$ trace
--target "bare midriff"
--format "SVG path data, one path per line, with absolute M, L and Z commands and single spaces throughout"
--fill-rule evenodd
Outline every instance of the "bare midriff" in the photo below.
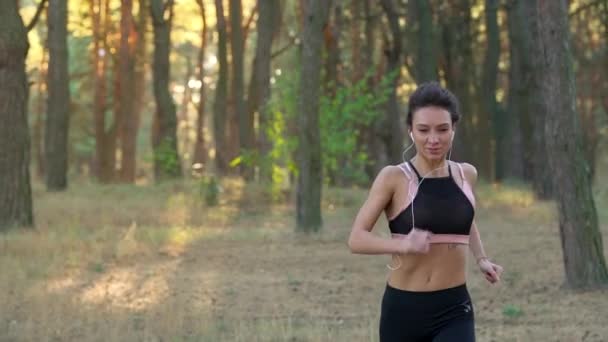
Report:
M 468 250 L 468 245 L 464 244 L 444 243 L 435 243 L 430 245 L 429 252 L 422 254 L 405 254 L 398 257 L 393 255 L 392 266 L 401 266 L 396 270 L 390 271 L 388 282 L 389 286 L 399 289 L 410 291 L 434 291 L 454 287 L 464 284 L 466 280 L 466 261 Z

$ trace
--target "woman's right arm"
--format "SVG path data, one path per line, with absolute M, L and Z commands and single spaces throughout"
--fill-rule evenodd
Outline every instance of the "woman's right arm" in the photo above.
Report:
M 401 172 L 396 166 L 385 166 L 379 173 L 373 183 L 366 200 L 360 209 L 353 224 L 348 243 L 351 252 L 358 254 L 403 254 L 409 252 L 409 239 L 388 239 L 377 236 L 371 232 L 380 215 L 390 202 L 396 187 L 397 180 Z

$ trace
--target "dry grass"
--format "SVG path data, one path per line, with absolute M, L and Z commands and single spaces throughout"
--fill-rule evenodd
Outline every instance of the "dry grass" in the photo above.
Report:
M 385 282 L 387 257 L 354 256 L 349 253 L 345 244 L 352 220 L 365 195 L 365 190 L 337 189 L 326 191 L 323 203 L 325 226 L 321 233 L 310 236 L 294 233 L 292 204 L 269 204 L 268 197 L 261 186 L 247 186 L 235 180 L 225 180 L 219 207 L 207 208 L 202 204 L 196 183 L 187 182 L 172 183 L 157 187 L 74 184 L 67 193 L 46 193 L 38 185 L 35 189 L 35 212 L 38 228 L 34 231 L 12 231 L 0 237 L 0 341 L 377 341 L 377 323 L 380 300 Z M 560 243 L 554 210 L 551 203 L 538 203 L 524 187 L 498 187 L 485 185 L 479 188 L 480 207 L 478 221 L 487 250 L 507 269 L 500 286 L 489 286 L 470 267 L 469 287 L 475 303 L 478 341 L 608 341 L 608 291 L 574 293 L 562 288 L 563 272 Z M 607 216 L 608 193 L 597 190 L 604 237 L 608 236 Z M 386 235 L 385 221 L 381 219 L 375 231 Z

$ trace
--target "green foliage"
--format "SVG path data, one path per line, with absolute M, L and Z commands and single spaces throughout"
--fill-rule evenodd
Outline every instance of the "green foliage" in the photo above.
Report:
M 322 96 L 320 103 L 320 120 L 323 168 L 324 174 L 330 183 L 335 183 L 340 180 L 347 183 L 358 183 L 365 182 L 367 178 L 364 168 L 368 162 L 369 158 L 359 140 L 362 130 L 370 129 L 382 114 L 383 105 L 387 100 L 392 87 L 391 81 L 395 75 L 384 77 L 378 85 L 372 88 L 367 77 L 350 86 L 343 86 L 337 89 L 334 97 Z
M 219 203 L 219 199 L 220 187 L 217 180 L 214 176 L 202 176 L 200 182 L 200 194 L 204 201 L 207 206 L 215 206 Z
M 365 78 L 352 85 L 345 85 L 336 89 L 334 96 L 325 91 L 320 100 L 320 125 L 323 171 L 326 183 L 362 183 L 367 181 L 365 166 L 370 160 L 360 139 L 363 130 L 370 129 L 382 114 L 384 104 L 387 100 L 392 86 L 391 82 L 395 73 L 382 79 L 377 85 Z M 289 187 L 290 176 L 298 174 L 295 157 L 298 141 L 295 124 L 297 111 L 299 76 L 297 72 L 277 78 L 266 112 L 268 116 L 266 127 L 262 127 L 273 146 L 269 154 L 263 156 L 257 151 L 244 151 L 230 163 L 231 167 L 235 167 L 241 164 L 258 167 L 262 170 L 269 170 L 272 181 L 270 188 L 271 195 L 275 200 L 281 198 L 282 189 Z
M 169 138 L 164 138 L 154 150 L 154 158 L 155 164 L 159 167 L 163 175 L 176 175 L 178 172 L 175 170 L 179 170 L 179 159 L 177 154 L 174 148 L 174 142 Z

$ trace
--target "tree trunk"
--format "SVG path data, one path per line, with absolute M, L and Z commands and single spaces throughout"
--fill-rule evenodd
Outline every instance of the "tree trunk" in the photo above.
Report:
M 507 19 L 509 46 L 509 65 L 507 111 L 508 118 L 503 133 L 506 138 L 501 140 L 497 138 L 497 150 L 502 150 L 504 154 L 504 159 L 497 153 L 497 161 L 504 160 L 505 173 L 504 176 L 521 180 L 526 179 L 524 163 L 524 156 L 525 152 L 524 143 L 525 136 L 520 128 L 520 115 L 524 115 L 525 111 L 526 95 L 524 83 L 524 76 L 522 68 L 523 61 L 522 57 L 524 26 L 519 16 L 521 12 L 520 8 L 521 4 L 521 0 L 512 0 L 508 2 L 507 11 Z M 497 164 L 497 172 L 501 172 L 500 171 Z M 501 179 L 497 173 L 497 180 Z
M 524 39 L 525 46 L 522 51 L 525 65 L 524 73 L 528 78 L 526 110 L 522 111 L 526 114 L 522 119 L 522 123 L 527 126 L 522 133 L 530 139 L 530 146 L 529 163 L 533 189 L 537 197 L 541 199 L 548 199 L 553 197 L 553 191 L 551 181 L 554 173 L 547 167 L 548 162 L 544 136 L 535 132 L 543 131 L 545 116 L 551 113 L 543 100 L 542 88 L 544 65 L 537 57 L 543 53 L 538 23 L 539 14 L 537 12 L 536 1 L 522 1 L 522 7 L 523 13 L 521 17 L 525 28 Z
M 217 171 L 221 174 L 228 172 L 228 159 L 226 139 L 227 107 L 228 65 L 227 50 L 227 32 L 222 0 L 215 0 L 216 8 L 217 27 L 218 39 L 218 60 L 219 64 L 218 79 L 215 91 L 214 109 L 213 120 L 214 124 L 215 160 Z
M 449 8 L 440 13 L 442 32 L 442 46 L 443 52 L 442 61 L 447 88 L 451 90 L 459 100 L 462 117 L 456 128 L 457 134 L 454 144 L 452 158 L 458 160 L 467 160 L 477 164 L 478 151 L 475 120 L 474 90 L 472 85 L 475 80 L 474 75 L 474 68 L 475 64 L 473 59 L 471 17 L 469 0 L 451 0 Z
M 250 151 L 253 147 L 251 135 L 253 124 L 250 120 L 245 106 L 244 91 L 244 45 L 242 23 L 242 7 L 241 0 L 230 0 L 230 17 L 231 25 L 230 29 L 231 41 L 232 63 L 231 86 L 232 95 L 234 98 L 234 117 L 238 120 L 239 134 L 239 155 L 246 151 Z M 250 166 L 243 163 L 240 164 L 240 174 L 247 180 L 251 180 L 253 175 Z
M 297 214 L 296 220 L 297 228 L 304 231 L 317 231 L 322 227 L 321 207 L 322 167 L 320 139 L 319 114 L 320 72 L 322 63 L 323 29 L 328 20 L 329 4 L 324 0 L 307 0 L 304 12 L 304 26 L 302 34 L 302 47 L 300 79 L 298 103 L 298 139 L 297 162 L 298 170 L 296 208 Z
M 500 35 L 497 18 L 497 13 L 499 4 L 497 0 L 485 0 L 486 45 L 481 88 L 481 98 L 482 110 L 480 114 L 479 132 L 485 138 L 479 143 L 484 146 L 479 150 L 481 154 L 479 159 L 485 163 L 480 169 L 485 170 L 485 179 L 492 181 L 499 177 L 504 178 L 502 174 L 498 173 L 504 171 L 503 161 L 504 151 L 500 150 L 500 147 L 505 146 L 501 142 L 504 137 L 504 127 L 506 127 L 506 121 L 500 110 L 496 97 L 498 71 L 498 65 L 501 51 L 500 46 Z M 493 130 L 494 140 L 491 134 Z
M 361 59 L 362 70 L 366 78 L 369 89 L 375 86 L 377 82 L 375 75 L 383 75 L 384 71 L 381 65 L 386 62 L 384 56 L 380 56 L 379 61 L 377 66 L 374 56 L 377 51 L 376 40 L 377 21 L 373 15 L 375 1 L 369 0 L 364 0 L 362 16 L 364 19 L 364 45 Z M 380 126 L 376 124 L 369 127 L 361 127 L 361 138 L 358 145 L 365 147 L 359 150 L 365 150 L 368 156 L 375 156 L 369 162 L 365 170 L 369 178 L 372 179 L 376 176 L 382 167 L 388 163 L 388 158 L 386 152 L 382 147 L 383 143 L 381 139 Z
M 434 26 L 430 2 L 427 0 L 417 0 L 410 3 L 416 30 L 415 35 L 415 39 L 417 47 L 417 53 L 415 61 L 415 79 L 418 84 L 429 81 L 438 81 L 435 47 L 436 41 L 433 26 Z
M 147 84 L 146 83 L 146 76 L 148 73 L 147 64 L 145 62 L 147 54 L 146 50 L 147 44 L 146 34 L 148 25 L 148 18 L 149 14 L 148 9 L 149 4 L 148 0 L 139 0 L 139 6 L 136 24 L 136 28 L 135 58 L 134 56 L 135 64 L 134 71 L 135 75 L 134 92 L 134 105 L 131 124 L 131 131 L 133 142 L 133 164 L 135 179 L 138 175 L 137 164 L 137 137 L 141 120 L 141 114 L 147 106 L 146 95 Z
M 204 136 L 205 112 L 206 98 L 204 78 L 205 78 L 204 62 L 207 45 L 208 28 L 207 23 L 205 6 L 202 0 L 196 0 L 199 7 L 203 24 L 201 35 L 201 44 L 198 57 L 198 71 L 199 73 L 198 78 L 200 82 L 199 95 L 199 102 L 197 108 L 196 130 L 195 137 L 195 142 L 193 160 L 193 164 L 199 163 L 202 164 L 206 163 L 207 159 L 207 150 L 205 145 Z
M 277 14 L 279 7 L 279 0 L 258 0 L 257 42 L 248 96 L 248 111 L 250 117 L 255 117 L 256 112 L 259 119 L 259 132 L 257 141 L 259 151 L 261 156 L 267 156 L 270 152 L 272 148 L 271 142 L 267 135 L 269 113 L 267 109 L 267 104 L 270 97 L 271 56 L 272 44 L 277 22 L 274 18 Z M 272 175 L 272 169 L 268 162 L 262 161 L 260 165 L 260 178 L 265 181 L 271 181 Z
M 121 166 L 119 176 L 121 181 L 127 183 L 135 183 L 136 159 L 136 145 L 139 117 L 135 109 L 136 101 L 136 80 L 135 65 L 136 51 L 140 34 L 136 31 L 132 13 L 132 9 L 133 5 L 132 0 L 121 0 L 120 42 L 119 53 L 119 79 L 118 100 L 119 110 L 117 115 L 120 119 Z
M 44 45 L 42 59 L 39 68 L 35 115 L 34 121 L 32 125 L 32 151 L 36 166 L 35 170 L 38 177 L 41 178 L 45 177 L 44 144 L 44 125 L 46 109 L 47 86 L 46 86 L 48 74 L 48 45 L 45 41 Z
M 109 50 L 107 44 L 107 33 L 109 32 L 110 16 L 109 0 L 90 0 L 90 11 L 92 20 L 93 32 L 93 51 L 92 51 L 94 79 L 94 110 L 93 108 L 96 154 L 95 152 L 94 170 L 100 182 L 105 183 L 112 182 L 115 178 L 116 123 L 114 120 L 108 124 L 106 118 L 106 113 L 108 106 L 106 101 L 107 97 L 107 89 L 106 85 L 107 79 L 106 71 L 109 58 Z
M 543 67 L 542 84 L 542 97 L 548 113 L 551 113 L 551 120 L 545 120 L 545 134 L 548 158 L 558 202 L 559 223 L 566 277 L 566 285 L 573 288 L 593 288 L 608 285 L 608 273 L 603 253 L 603 246 L 596 209 L 592 193 L 589 170 L 583 154 L 582 135 L 578 117 L 575 111 L 575 99 L 574 78 L 570 48 L 567 4 L 565 0 L 538 0 L 537 4 L 538 24 L 542 54 L 536 55 Z
M 391 34 L 391 39 L 390 48 L 386 49 L 385 52 L 388 68 L 387 66 L 386 75 L 392 77 L 392 89 L 387 100 L 386 115 L 384 122 L 385 133 L 384 140 L 388 154 L 389 162 L 394 164 L 402 162 L 403 130 L 399 104 L 397 97 L 397 87 L 399 83 L 400 76 L 400 72 L 402 65 L 402 35 L 399 23 L 399 18 L 393 0 L 382 0 L 381 5 L 386 15 L 388 21 Z
M 30 156 L 30 145 L 27 118 L 27 111 L 28 91 L 25 61 L 29 47 L 27 33 L 19 13 L 16 1 L 0 1 L 0 86 L 0 133 L 0 232 L 14 226 L 32 227 L 34 223 L 32 209 L 32 201 L 29 166 Z
M 161 0 L 151 0 L 151 16 L 153 20 L 154 36 L 154 59 L 153 64 L 154 92 L 156 107 L 156 114 L 158 122 L 158 136 L 153 142 L 154 154 L 155 179 L 159 181 L 171 178 L 177 178 L 181 176 L 181 166 L 177 146 L 177 127 L 176 108 L 169 90 L 170 62 L 169 64 L 171 23 L 173 18 L 173 0 L 165 3 Z M 168 16 L 165 11 L 169 11 Z
M 328 21 L 328 25 L 326 25 L 324 29 L 325 47 L 326 50 L 324 82 L 325 86 L 325 94 L 333 98 L 340 84 L 340 77 L 339 73 L 341 56 L 339 47 L 342 25 L 342 5 L 339 3 L 333 5 L 333 16 Z
M 68 139 L 70 108 L 69 77 L 68 72 L 67 25 L 67 15 L 68 11 L 67 0 L 60 0 L 55 2 L 48 8 L 48 39 L 49 49 L 48 88 L 49 94 L 47 108 L 48 112 L 46 122 L 45 146 L 46 186 L 49 191 L 59 191 L 67 189 L 68 153 Z

